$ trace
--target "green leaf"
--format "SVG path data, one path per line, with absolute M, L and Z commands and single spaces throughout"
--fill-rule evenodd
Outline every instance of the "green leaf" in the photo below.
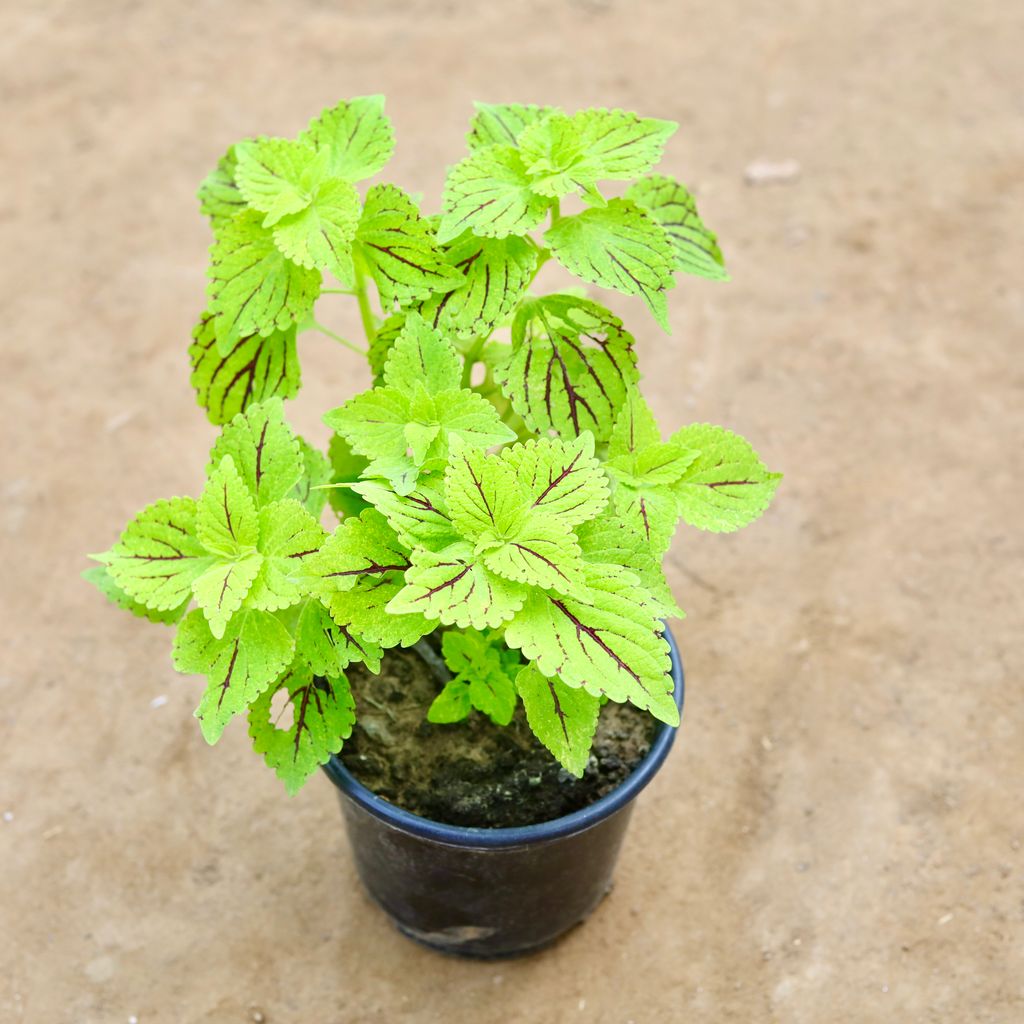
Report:
M 196 502 L 191 498 L 179 497 L 157 502 L 148 506 L 127 525 L 119 540 L 104 557 L 112 579 L 130 598 L 155 611 L 176 610 L 191 599 L 193 584 L 214 562 L 196 536 Z
M 475 542 L 484 535 L 504 536 L 511 532 L 522 520 L 525 502 L 524 495 L 520 493 L 515 469 L 497 456 L 488 456 L 482 449 L 457 443 L 452 448 L 449 462 L 445 472 L 445 503 L 452 521 L 462 536 Z
M 209 420 L 218 425 L 225 423 L 252 403 L 278 397 L 285 399 L 293 397 L 299 389 L 301 381 L 299 364 L 296 352 L 296 330 L 294 326 L 284 331 L 275 331 L 265 337 L 255 334 L 235 340 L 223 355 L 216 344 L 215 319 L 211 313 L 205 313 L 193 332 L 194 341 L 188 350 L 192 366 L 191 383 L 197 394 L 197 403 L 206 409 Z
M 298 441 L 283 417 L 283 402 L 277 398 L 251 405 L 224 427 L 210 454 L 210 472 L 227 455 L 231 455 L 235 465 L 254 499 L 258 508 L 286 497 L 301 479 L 303 471 L 302 457 Z
M 546 196 L 558 197 L 580 189 L 589 192 L 598 180 L 628 180 L 645 173 L 660 160 L 666 141 L 678 127 L 674 122 L 645 118 L 620 110 L 588 109 L 569 116 L 557 112 L 527 127 L 517 139 L 534 190 Z
M 503 643 L 495 634 L 485 635 L 474 628 L 464 632 L 448 631 L 442 637 L 442 650 L 447 666 L 457 675 L 446 685 L 446 690 L 461 683 L 467 687 L 466 696 L 471 706 L 487 715 L 498 726 L 508 725 L 514 714 L 517 702 L 517 696 L 513 677 L 509 673 L 509 664 L 518 667 L 518 659 L 507 664 L 502 658 Z
M 257 212 L 249 210 L 238 215 L 222 227 L 211 250 L 208 293 L 211 297 L 209 311 L 214 318 L 218 346 L 226 353 L 230 351 L 238 340 L 256 334 L 267 336 L 303 321 L 310 315 L 321 286 L 320 272 L 304 268 L 288 260 L 275 245 L 273 232 L 261 225 L 262 216 Z
M 539 225 L 552 201 L 536 194 L 530 187 L 530 179 L 518 151 L 512 146 L 496 145 L 474 151 L 450 170 L 445 183 L 442 200 L 443 215 L 437 235 L 439 241 L 445 242 L 455 238 L 468 229 L 481 236 L 499 238 L 511 235 L 523 235 Z
M 675 257 L 671 242 L 661 226 L 633 202 L 622 199 L 611 199 L 605 207 L 588 209 L 574 216 L 564 217 L 547 230 L 545 238 L 554 256 L 563 266 L 582 280 L 631 295 L 641 295 L 666 331 L 664 291 L 674 285 L 673 270 Z
M 476 551 L 487 568 L 507 579 L 562 593 L 571 593 L 580 586 L 580 549 L 575 537 L 562 522 L 537 513 L 527 513 L 513 534 L 503 537 L 488 537 L 478 542 Z
M 403 496 L 412 492 L 417 487 L 420 471 L 411 454 L 395 457 L 383 457 L 372 460 L 367 467 L 364 476 L 368 479 L 381 479 L 398 494 Z
M 450 441 L 453 436 L 472 445 L 486 447 L 512 440 L 516 434 L 502 422 L 494 406 L 470 390 L 449 390 L 430 396 L 421 383 L 410 394 L 395 387 L 378 387 L 365 392 L 325 415 L 324 421 L 347 440 L 355 451 L 374 460 L 367 469 L 366 473 L 386 477 L 403 494 L 415 489 L 419 467 L 425 470 L 443 466 L 447 459 Z
M 521 670 L 516 679 L 516 685 L 523 702 L 529 726 L 537 737 L 567 771 L 578 777 L 582 777 L 589 761 L 591 747 L 600 711 L 600 699 L 581 688 L 568 686 L 559 679 L 545 677 L 532 663 Z
M 235 182 L 235 173 L 237 164 L 236 147 L 232 145 L 219 161 L 215 170 L 208 175 L 201 184 L 197 194 L 200 204 L 201 213 L 209 218 L 215 231 L 247 207 L 246 202 Z
M 143 604 L 130 597 L 114 580 L 105 564 L 100 564 L 89 568 L 82 573 L 82 577 L 93 585 L 113 603 L 137 616 L 146 618 L 153 623 L 176 624 L 184 615 L 192 598 L 186 598 L 179 607 L 167 610 L 157 610 L 148 608 Z
M 227 560 L 220 558 L 192 584 L 193 595 L 206 617 L 213 637 L 222 638 L 232 618 L 242 606 L 263 561 L 262 556 L 256 551 Z
M 587 161 L 600 169 L 595 176 L 603 180 L 628 180 L 646 172 L 660 160 L 666 143 L 679 127 L 675 122 L 652 118 L 642 118 L 633 113 L 620 110 L 590 109 L 574 113 L 573 121 L 579 131 Z
M 259 513 L 259 548 L 264 560 L 249 596 L 249 603 L 254 607 L 270 611 L 282 609 L 294 604 L 308 593 L 312 582 L 305 566 L 317 554 L 327 534 L 300 502 L 293 499 L 285 499 L 263 507 Z
M 375 481 L 363 481 L 352 489 L 383 514 L 403 545 L 408 548 L 421 547 L 439 551 L 459 539 L 446 510 L 442 488 L 439 481 L 426 477 L 421 477 L 415 489 L 407 495 L 399 495 L 392 488 Z
M 650 598 L 653 610 L 660 617 L 684 617 L 683 611 L 678 607 L 666 581 L 660 558 L 640 525 L 632 519 L 622 519 L 616 514 L 607 511 L 596 519 L 580 525 L 576 531 L 583 557 L 586 561 L 624 568 L 635 574 Z
M 679 513 L 687 523 L 698 528 L 715 532 L 731 532 L 748 524 L 760 516 L 769 505 L 782 474 L 769 472 L 746 439 L 723 428 L 706 424 L 696 424 L 680 429 L 671 440 L 698 453 L 673 487 L 678 503 Z
M 335 433 L 329 442 L 328 454 L 332 470 L 331 482 L 348 484 L 358 481 L 368 464 L 366 458 L 353 452 L 347 441 Z M 333 488 L 326 492 L 332 508 L 340 518 L 347 516 L 358 516 L 367 506 L 367 502 L 357 493 L 355 488 L 346 486 Z
M 374 509 L 367 509 L 357 518 L 346 519 L 337 527 L 307 564 L 308 572 L 320 580 L 325 593 L 350 590 L 363 578 L 381 579 L 393 572 L 402 573 L 410 564 L 408 552 L 401 544 L 384 516 Z
M 527 127 L 521 134 L 518 141 L 520 151 L 533 191 L 548 197 L 557 198 L 593 184 L 600 176 L 594 173 L 595 167 L 588 163 L 574 119 L 561 112 L 555 112 Z
M 385 612 L 387 604 L 404 586 L 404 573 L 410 564 L 409 555 L 383 516 L 374 509 L 367 509 L 357 518 L 346 519 L 339 525 L 308 564 L 310 573 L 319 579 L 319 595 L 328 607 L 335 622 L 357 636 L 386 647 L 409 646 L 432 629 L 433 625 L 420 614 L 398 615 Z
M 678 725 L 678 711 L 672 696 L 669 647 L 660 632 L 661 626 L 636 578 L 626 571 L 591 564 L 584 569 L 589 592 L 586 596 L 562 597 L 533 590 L 520 613 L 506 626 L 505 639 L 508 646 L 519 649 L 547 676 L 558 676 L 567 686 L 584 687 L 589 693 L 619 702 L 628 701 L 671 725 Z
M 668 549 L 678 521 L 678 509 L 672 488 L 667 485 L 652 485 L 635 487 L 623 482 L 615 488 L 613 499 L 616 512 L 621 519 L 642 531 L 652 551 L 660 556 Z
M 394 148 L 394 136 L 390 120 L 384 114 L 384 97 L 379 94 L 353 98 L 326 109 L 310 123 L 308 129 L 300 135 L 300 140 L 328 153 L 327 173 L 353 183 L 376 174 L 389 160 Z
M 448 682 L 431 704 L 427 714 L 427 721 L 436 724 L 451 724 L 464 720 L 469 714 L 472 707 L 470 697 L 470 686 L 466 681 L 452 679 Z
M 476 110 L 467 139 L 468 149 L 475 150 L 497 144 L 515 145 L 518 137 L 524 128 L 552 112 L 554 108 L 532 105 L 510 104 L 488 104 L 477 101 L 474 105 Z
M 351 663 L 362 662 L 373 672 L 379 672 L 382 652 L 379 646 L 354 635 L 346 628 L 338 625 L 331 617 L 328 610 L 320 600 L 311 597 L 302 604 L 295 627 L 296 655 L 318 676 L 337 676 Z
M 290 497 L 300 502 L 314 519 L 318 520 L 327 502 L 329 491 L 321 488 L 332 481 L 334 471 L 330 459 L 321 451 L 311 445 L 301 437 L 297 437 L 303 464 L 303 472 L 301 478 L 289 494 Z
M 412 391 L 416 383 L 422 384 L 431 395 L 461 387 L 461 362 L 451 342 L 416 314 L 409 314 L 396 338 L 384 364 L 383 379 L 387 385 Z
M 382 309 L 386 310 L 428 298 L 433 292 L 446 292 L 462 283 L 463 274 L 448 262 L 435 240 L 434 231 L 405 192 L 393 185 L 381 184 L 369 188 L 356 236 L 356 248 L 377 286 Z
M 272 227 L 285 216 L 299 212 L 309 206 L 315 189 L 323 175 L 323 161 L 318 161 L 316 151 L 310 146 L 294 141 L 277 138 L 264 138 L 240 143 L 235 147 L 237 162 L 235 180 L 239 190 L 250 207 L 264 214 L 263 227 Z
M 450 263 L 464 275 L 464 283 L 447 293 L 434 295 L 421 306 L 421 313 L 434 327 L 462 338 L 485 337 L 511 317 L 517 305 L 526 293 L 537 266 L 537 249 L 523 238 L 483 239 L 467 233 L 449 247 L 446 254 Z
M 386 360 L 405 323 L 406 314 L 401 312 L 389 316 L 378 328 L 370 344 L 367 356 L 371 371 L 374 376 L 374 384 L 380 384 Z
M 608 441 L 618 408 L 624 403 L 629 389 L 638 380 L 632 335 L 623 329 L 621 320 L 597 303 L 567 295 L 553 295 L 523 302 L 513 322 L 511 358 L 497 371 L 497 378 L 516 412 L 538 433 L 554 429 L 561 437 L 578 435 L 582 430 L 591 430 L 598 442 Z
M 255 550 L 260 533 L 255 505 L 246 484 L 236 468 L 234 460 L 230 454 L 225 454 L 212 470 L 197 506 L 197 536 L 204 547 L 210 552 L 228 559 Z
M 594 456 L 594 438 L 586 430 L 579 437 L 569 440 L 541 438 L 512 445 L 502 450 L 500 457 L 511 469 L 531 508 L 557 519 L 565 525 L 571 527 L 594 517 L 606 506 L 608 495 L 607 480 L 599 462 Z
M 527 591 L 523 585 L 506 579 L 487 569 L 474 554 L 472 545 L 463 542 L 454 544 L 439 553 L 420 551 L 414 553 L 412 567 L 405 572 L 405 585 L 386 606 L 389 614 L 415 614 L 450 625 L 480 629 L 499 626 L 508 620 L 522 607 Z
M 645 449 L 661 442 L 661 435 L 656 419 L 637 389 L 631 389 L 616 419 L 609 442 L 608 457 L 613 459 L 623 455 L 635 455 Z
M 541 491 L 528 476 L 520 478 L 521 460 L 514 466 L 503 456 L 488 456 L 482 451 L 460 445 L 453 450 L 445 478 L 445 500 L 454 524 L 462 536 L 474 544 L 473 554 L 487 569 L 512 581 L 568 593 L 579 585 L 580 551 L 571 529 L 571 513 L 560 507 L 548 509 L 545 501 L 536 502 Z M 541 447 L 536 469 L 545 460 L 560 473 L 566 462 L 566 446 L 561 442 L 551 442 Z M 574 474 L 581 495 L 587 490 L 581 474 Z M 595 461 L 590 470 L 603 486 L 602 474 Z
M 403 455 L 408 447 L 405 440 L 405 426 L 410 418 L 410 399 L 404 392 L 392 387 L 379 387 L 365 391 L 325 414 L 322 419 L 328 426 L 346 439 L 354 451 L 369 458 Z
M 273 239 L 279 250 L 290 260 L 301 267 L 328 271 L 340 281 L 349 283 L 354 278 L 352 247 L 359 221 L 360 209 L 358 193 L 353 185 L 336 177 L 323 182 L 316 190 L 309 204 L 300 211 L 281 218 L 274 228 Z
M 652 413 L 638 392 L 633 390 L 623 406 L 614 428 L 605 469 L 615 482 L 613 500 L 619 518 L 641 532 L 654 553 L 659 555 L 667 550 L 676 527 L 679 513 L 674 485 L 697 454 L 676 441 L 662 442 Z
M 399 646 L 409 647 L 436 628 L 436 622 L 428 619 L 418 611 L 406 614 L 388 610 L 389 603 L 403 589 L 404 583 L 401 574 L 389 573 L 380 578 L 363 576 L 353 589 L 329 595 L 329 611 L 335 622 L 359 636 L 384 648 Z
M 249 714 L 249 732 L 254 742 L 254 748 L 285 784 L 288 794 L 294 795 L 314 771 L 342 749 L 344 740 L 350 736 L 355 719 L 355 705 L 347 681 L 343 675 L 316 678 L 302 667 L 290 670 L 277 684 L 265 691 L 252 707 Z M 271 721 L 273 699 L 280 690 L 286 690 L 291 710 L 291 721 L 288 728 L 282 728 Z
M 412 411 L 417 421 L 425 425 L 437 425 L 441 428 L 436 441 L 431 447 L 426 460 L 442 464 L 447 460 L 450 440 L 455 437 L 467 444 L 485 448 L 506 443 L 515 439 L 516 433 L 503 423 L 495 407 L 480 395 L 468 389 L 443 391 L 431 398 L 429 403 L 421 401 L 413 405 Z
M 280 621 L 270 613 L 252 609 L 243 609 L 231 620 L 222 638 L 214 637 L 202 612 L 194 609 L 182 622 L 175 638 L 173 653 L 174 665 L 179 672 L 205 675 L 209 684 L 195 713 L 207 742 L 215 743 L 232 717 L 243 710 L 278 677 L 291 661 L 294 647 L 292 636 Z
M 669 177 L 658 175 L 652 175 L 636 183 L 627 190 L 625 197 L 644 209 L 659 223 L 669 236 L 675 251 L 677 269 L 713 280 L 729 280 L 724 264 L 724 259 L 715 234 L 707 228 L 699 216 L 694 197 L 681 183 Z

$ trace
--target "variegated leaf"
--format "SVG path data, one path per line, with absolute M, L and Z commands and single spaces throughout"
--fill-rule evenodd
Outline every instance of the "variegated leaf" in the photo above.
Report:
M 516 411 L 534 431 L 556 430 L 561 437 L 578 435 L 582 430 L 591 430 L 598 442 L 608 441 L 617 411 L 638 379 L 632 335 L 623 329 L 621 320 L 596 303 L 569 295 L 553 295 L 523 302 L 513 322 L 511 356 L 498 370 L 497 378 Z

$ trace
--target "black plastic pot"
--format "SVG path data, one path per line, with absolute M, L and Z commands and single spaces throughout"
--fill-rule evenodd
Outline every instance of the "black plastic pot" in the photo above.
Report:
M 621 786 L 580 811 L 537 825 L 512 828 L 469 828 L 435 822 L 413 814 L 383 800 L 361 785 L 335 756 L 324 768 L 337 788 L 359 876 L 369 894 L 405 935 L 436 949 L 466 957 L 509 957 L 543 948 L 586 918 L 610 889 L 612 874 L 636 797 L 659 770 L 675 738 L 676 729 L 661 724 L 648 754 Z M 673 636 L 668 632 L 676 699 L 681 711 L 684 693 L 683 668 Z

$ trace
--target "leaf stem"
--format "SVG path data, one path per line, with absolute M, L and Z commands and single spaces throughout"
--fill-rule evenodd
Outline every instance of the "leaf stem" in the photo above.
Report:
M 351 289 L 335 288 L 322 288 L 319 294 L 334 294 L 350 296 L 355 295 L 355 291 Z
M 351 342 L 336 333 L 313 319 L 311 326 L 325 335 L 331 338 L 357 354 L 366 356 L 366 350 Z
M 473 340 L 464 358 L 464 362 L 461 385 L 462 388 L 469 388 L 471 384 L 472 372 L 477 362 L 479 361 L 480 355 L 487 340 L 486 336 L 479 336 Z
M 367 280 L 365 272 L 358 255 L 354 261 L 355 273 L 355 286 L 354 293 L 358 303 L 362 324 L 368 347 L 373 345 L 376 335 L 376 328 L 375 319 L 371 307 L 367 290 Z

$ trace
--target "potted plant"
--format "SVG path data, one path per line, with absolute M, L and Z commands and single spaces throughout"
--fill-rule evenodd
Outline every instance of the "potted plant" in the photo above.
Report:
M 585 283 L 640 297 L 667 331 L 666 295 L 679 272 L 724 280 L 722 253 L 683 184 L 651 172 L 676 125 L 619 111 L 479 104 L 468 137 L 469 155 L 448 171 L 440 216 L 423 215 L 412 197 L 391 183 L 356 187 L 384 167 L 394 146 L 381 97 L 360 97 L 323 111 L 296 139 L 256 138 L 232 145 L 198 193 L 213 230 L 207 303 L 189 350 L 196 398 L 219 433 L 198 497 L 171 497 L 144 508 L 86 574 L 112 601 L 133 613 L 175 627 L 174 666 L 207 681 L 195 713 L 206 741 L 214 744 L 232 719 L 245 713 L 255 749 L 293 793 L 322 765 L 339 789 L 357 865 L 369 892 L 409 935 L 467 956 L 512 954 L 538 947 L 585 917 L 605 892 L 634 797 L 661 765 L 679 721 L 683 673 L 665 618 L 681 615 L 663 576 L 662 560 L 679 519 L 701 530 L 732 531 L 764 511 L 778 483 L 745 440 L 720 427 L 696 423 L 664 438 L 640 393 L 633 336 L 615 314 L 579 289 L 535 294 L 537 271 L 553 260 Z M 324 415 L 334 437 L 326 454 L 292 432 L 282 407 L 300 388 L 297 336 L 319 330 L 367 355 L 374 385 Z M 319 324 L 316 313 L 339 294 L 357 300 L 366 343 L 352 343 Z M 466 782 L 495 796 L 488 807 L 466 797 Z M 602 194 L 602 182 L 628 182 L 620 197 Z M 330 532 L 322 525 L 327 503 L 341 521 Z

